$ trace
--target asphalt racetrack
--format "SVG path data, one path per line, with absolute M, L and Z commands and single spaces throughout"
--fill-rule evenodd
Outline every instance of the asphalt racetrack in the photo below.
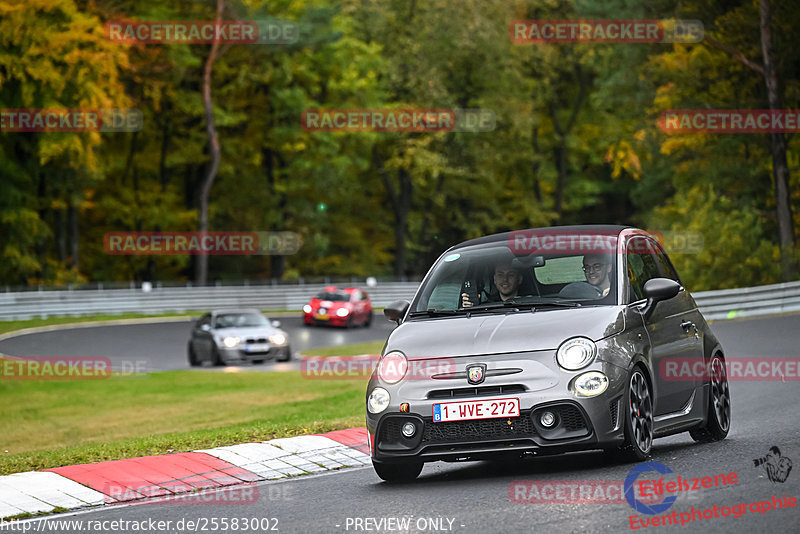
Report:
M 797 507 L 759 511 L 748 504 L 782 497 L 800 499 L 800 468 L 790 472 L 784 482 L 770 481 L 764 468 L 753 465 L 775 445 L 791 461 L 800 462 L 800 381 L 731 381 L 733 427 L 726 441 L 709 444 L 695 444 L 687 433 L 656 440 L 651 460 L 662 463 L 683 479 L 737 473 L 736 484 L 682 493 L 669 511 L 692 518 L 682 525 L 644 527 L 630 521 L 656 517 L 636 513 L 627 503 L 585 504 L 559 502 L 557 493 L 544 503 L 515 502 L 518 481 L 536 482 L 541 489 L 548 483 L 579 484 L 586 479 L 622 483 L 635 464 L 612 464 L 600 453 L 584 453 L 511 462 L 427 463 L 418 481 L 393 486 L 382 482 L 369 466 L 260 484 L 258 502 L 245 505 L 160 505 L 146 504 L 120 506 L 31 520 L 35 531 L 74 532 L 55 521 L 80 520 L 172 521 L 169 532 L 189 532 L 185 521 L 195 521 L 193 532 L 240 532 L 253 530 L 211 528 L 211 519 L 261 520 L 274 517 L 275 532 L 309 533 L 326 532 L 439 532 L 480 533 L 626 532 L 787 533 L 800 531 L 800 502 Z M 116 357 L 149 356 L 155 368 L 180 368 L 185 366 L 184 346 L 188 324 L 93 328 L 7 340 L 0 345 L 0 351 L 16 353 L 32 351 L 41 356 L 60 349 L 63 354 L 105 354 Z M 800 315 L 713 323 L 713 327 L 729 357 L 781 357 L 796 356 L 800 332 Z M 341 335 L 343 344 L 387 335 L 392 325 L 376 319 L 372 328 L 344 332 L 310 328 L 308 341 L 293 341 L 297 348 L 327 343 Z M 727 507 L 732 515 L 699 519 L 703 510 Z M 732 506 L 747 504 L 747 513 L 734 518 Z M 291 320 L 283 320 L 294 336 L 302 333 Z
M 92 357 L 106 357 L 110 359 L 113 371 L 132 372 L 149 372 L 190 368 L 187 357 L 187 345 L 193 321 L 181 321 L 123 325 L 115 325 L 75 328 L 30 334 L 10 338 L 0 341 L 0 353 L 12 356 L 41 357 L 51 356 Z M 324 326 L 304 326 L 300 317 L 275 317 L 288 334 L 293 353 L 314 348 L 381 340 L 385 340 L 395 325 L 385 319 L 381 313 L 376 311 L 371 326 L 350 329 Z M 268 363 L 261 365 L 244 364 L 240 368 L 265 371 L 299 367 L 296 360 L 288 364 Z

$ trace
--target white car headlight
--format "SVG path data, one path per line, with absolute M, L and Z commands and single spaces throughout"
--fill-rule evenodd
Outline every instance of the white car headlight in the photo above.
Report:
M 307 304 L 303 306 L 303 312 L 307 314 L 313 313 L 312 312 L 312 307 L 308 304 Z
M 408 364 L 406 356 L 402 353 L 398 351 L 392 351 L 381 358 L 377 368 L 377 377 L 389 384 L 394 384 L 400 381 L 406 375 L 408 368 Z
M 598 395 L 604 392 L 608 386 L 608 379 L 603 373 L 596 371 L 590 371 L 579 376 L 573 383 L 575 393 L 580 396 L 589 397 Z
M 336 315 L 339 317 L 346 317 L 350 313 L 349 309 L 345 308 L 340 308 L 336 311 Z
M 368 400 L 368 410 L 372 413 L 376 414 L 385 410 L 388 406 L 390 402 L 390 396 L 387 390 L 377 386 L 370 394 Z
M 268 338 L 270 342 L 271 342 L 277 345 L 281 345 L 285 344 L 287 340 L 286 336 L 280 333 L 277 333 L 272 335 Z
M 593 359 L 596 353 L 596 345 L 592 340 L 582 337 L 576 337 L 568 340 L 561 344 L 557 351 L 556 359 L 558 364 L 564 369 L 574 371 L 582 368 L 588 365 Z
M 240 342 L 240 338 L 231 336 L 226 336 L 223 340 L 223 345 L 228 348 L 232 348 L 236 347 L 239 343 Z

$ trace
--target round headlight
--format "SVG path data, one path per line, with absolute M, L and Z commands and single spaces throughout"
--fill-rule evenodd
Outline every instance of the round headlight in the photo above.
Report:
M 336 311 L 336 315 L 339 317 L 345 317 L 351 312 L 346 308 L 340 308 Z
M 390 402 L 390 396 L 387 390 L 377 386 L 370 394 L 368 398 L 368 410 L 372 413 L 376 414 L 385 410 L 388 406 Z
M 228 348 L 232 348 L 236 347 L 239 343 L 240 339 L 238 337 L 228 336 L 223 339 L 223 345 Z
M 595 355 L 596 351 L 596 346 L 594 342 L 587 338 L 581 337 L 575 337 L 564 342 L 558 349 L 556 358 L 559 365 L 563 368 L 569 370 L 577 370 L 586 366 L 591 362 Z
M 394 351 L 385 355 L 380 361 L 377 368 L 377 374 L 380 379 L 387 383 L 392 384 L 399 382 L 406 374 L 408 369 L 408 364 L 407 359 L 404 354 L 398 351 Z
M 278 333 L 274 334 L 269 337 L 269 341 L 277 345 L 283 345 L 286 341 L 286 336 L 282 334 Z
M 303 306 L 303 312 L 307 314 L 309 314 L 313 312 L 312 307 L 308 304 L 307 304 Z
M 603 373 L 596 371 L 590 371 L 579 376 L 574 382 L 574 391 L 580 396 L 589 397 L 598 395 L 604 392 L 608 386 L 608 379 Z

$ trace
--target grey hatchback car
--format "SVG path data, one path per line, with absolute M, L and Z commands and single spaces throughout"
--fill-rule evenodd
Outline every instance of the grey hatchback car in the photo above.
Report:
M 225 365 L 229 363 L 248 361 L 254 363 L 262 363 L 267 360 L 288 361 L 291 357 L 291 349 L 287 332 L 281 329 L 279 321 L 270 321 L 257 309 L 237 309 L 235 310 L 215 310 L 202 316 L 193 326 L 187 349 L 190 366 L 199 366 L 207 361 L 214 365 Z
M 724 440 L 730 428 L 731 406 L 723 350 L 656 238 L 643 230 L 622 226 L 570 226 L 515 231 L 467 241 L 444 252 L 425 276 L 412 302 L 398 301 L 385 308 L 385 316 L 398 324 L 387 341 L 366 393 L 366 420 L 374 469 L 384 481 L 403 481 L 418 477 L 424 462 L 474 460 L 505 455 L 528 456 L 600 449 L 627 460 L 641 461 L 650 455 L 653 439 L 686 431 L 698 442 Z

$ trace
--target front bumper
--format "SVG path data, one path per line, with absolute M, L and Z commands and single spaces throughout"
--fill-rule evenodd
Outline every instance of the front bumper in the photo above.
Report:
M 623 396 L 627 382 L 627 370 L 609 363 L 597 361 L 580 371 L 568 372 L 561 369 L 554 363 L 554 353 L 541 351 L 533 359 L 524 355 L 513 355 L 513 360 L 501 356 L 457 358 L 450 360 L 457 370 L 465 368 L 468 363 L 487 363 L 487 370 L 506 368 L 521 369 L 517 374 L 489 377 L 479 386 L 469 386 L 464 379 L 402 381 L 394 386 L 387 385 L 373 376 L 368 387 L 367 395 L 378 385 L 390 392 L 390 406 L 378 415 L 367 412 L 367 423 L 373 460 L 380 463 L 420 461 L 480 459 L 501 454 L 555 454 L 572 451 L 613 448 L 624 441 L 623 416 Z M 520 417 L 512 417 L 444 422 L 432 422 L 433 405 L 440 402 L 464 401 L 495 398 L 518 398 L 520 402 Z M 603 393 L 593 397 L 577 397 L 568 387 L 574 378 L 588 371 L 601 371 L 609 378 L 609 386 Z M 556 416 L 556 424 L 548 430 L 538 421 L 543 411 L 552 411 Z M 418 428 L 412 437 L 406 438 L 400 431 L 404 422 L 413 422 Z M 409 412 L 400 412 L 400 403 L 409 403 Z
M 248 351 L 241 345 L 232 349 L 226 348 L 220 348 L 219 351 L 221 357 L 224 362 L 249 362 L 267 360 L 283 359 L 287 357 L 290 350 L 289 344 L 279 345 L 270 344 L 269 348 L 265 350 L 252 351 Z
M 350 318 L 350 314 L 344 317 L 340 317 L 336 315 L 329 315 L 327 319 L 320 319 L 316 317 L 316 314 L 304 314 L 304 323 L 309 324 L 323 325 L 321 324 L 336 326 L 347 326 Z

